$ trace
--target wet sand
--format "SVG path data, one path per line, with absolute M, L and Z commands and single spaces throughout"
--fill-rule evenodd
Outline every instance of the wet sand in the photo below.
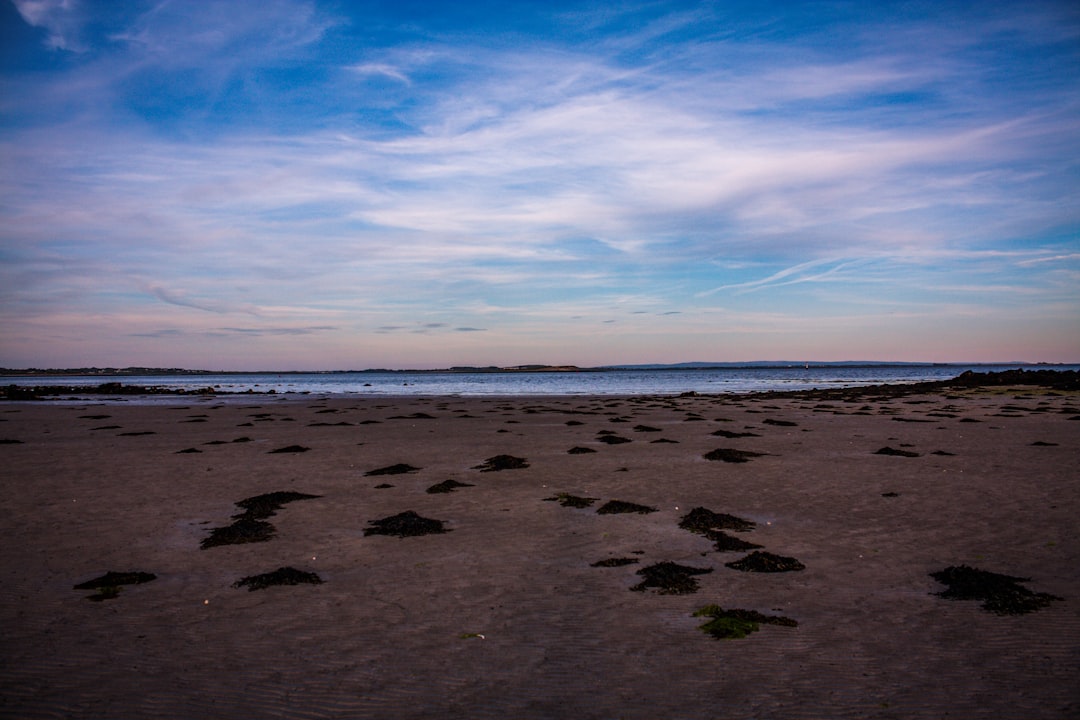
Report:
M 0 529 L 0 627 L 0 716 L 26 718 L 564 718 L 1059 718 L 1080 716 L 1080 531 L 1080 393 L 1000 387 L 893 396 L 851 393 L 845 397 L 320 398 L 316 397 L 186 398 L 158 405 L 38 402 L 0 404 Z M 995 614 L 975 600 L 949 600 L 931 573 L 962 565 L 1026 579 L 1020 587 L 1055 598 L 1027 614 Z M 694 612 L 713 605 L 793 622 L 765 622 L 741 639 L 714 639 Z M 797 562 L 786 572 L 748 572 L 733 568 L 755 551 Z M 677 592 L 643 581 L 652 566 L 694 569 Z M 679 525 L 697 507 L 753 524 L 690 528 Z M 155 579 L 94 589 L 74 589 L 109 572 L 153 574 Z M 727 552 L 715 532 L 762 548 Z M 219 536 L 260 541 L 205 543 L 215 530 L 234 527 Z

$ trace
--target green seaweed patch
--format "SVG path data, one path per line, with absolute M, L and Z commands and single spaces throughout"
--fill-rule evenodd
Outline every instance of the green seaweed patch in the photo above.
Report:
M 719 448 L 703 455 L 704 459 L 711 461 L 720 461 L 728 463 L 746 463 L 752 458 L 764 456 L 765 453 L 726 448 Z
M 693 617 L 710 617 L 709 621 L 699 626 L 699 629 L 717 639 L 738 639 L 746 637 L 750 633 L 758 631 L 761 624 L 769 624 L 787 627 L 797 627 L 798 622 L 788 617 L 766 615 L 755 611 L 742 609 L 726 609 L 714 604 L 710 604 L 699 609 L 693 613 Z
M 567 493 L 557 493 L 556 495 L 544 499 L 544 501 L 557 502 L 563 507 L 580 508 L 584 508 L 591 507 L 594 502 L 598 500 L 597 498 L 578 496 Z
M 664 561 L 640 569 L 635 573 L 645 578 L 640 582 L 629 589 L 640 593 L 648 588 L 657 588 L 658 594 L 690 594 L 696 592 L 700 586 L 694 575 L 712 573 L 713 568 L 698 568 L 680 565 L 669 561 Z
M 762 551 L 756 551 L 738 561 L 725 563 L 726 566 L 740 571 L 769 573 L 799 571 L 804 570 L 806 566 L 794 558 L 782 556 Z
M 724 513 L 717 513 L 700 506 L 694 508 L 680 520 L 679 527 L 697 533 L 704 533 L 710 530 L 731 530 L 742 532 L 753 530 L 756 526 L 755 522 Z
M 419 468 L 403 463 L 399 463 L 393 465 L 366 472 L 364 476 L 371 476 L 394 475 L 412 473 L 419 471 Z
M 632 564 L 636 564 L 640 561 L 636 558 L 608 558 L 590 564 L 590 567 L 620 567 Z
M 385 535 L 396 536 L 400 538 L 449 532 L 444 527 L 444 521 L 425 518 L 410 510 L 393 516 L 369 522 L 372 527 L 364 529 L 364 535 Z
M 493 472 L 497 471 L 528 468 L 529 464 L 526 459 L 513 456 L 511 455 L 503 454 L 488 458 L 481 464 L 472 468 L 484 472 Z
M 449 493 L 459 488 L 466 487 L 473 487 L 474 485 L 468 483 L 464 483 L 451 479 L 449 479 L 433 485 L 426 489 L 426 492 L 430 494 L 440 494 Z
M 1018 583 L 1030 582 L 1031 578 L 1016 577 L 981 570 L 964 565 L 948 567 L 929 575 L 937 581 L 949 587 L 945 591 L 934 593 L 941 598 L 952 600 L 982 600 L 982 610 L 1000 615 L 1017 615 L 1030 613 L 1047 606 L 1052 602 L 1063 598 L 1046 593 L 1036 593 Z
M 597 514 L 619 514 L 630 513 L 645 514 L 657 512 L 657 508 L 619 500 L 611 500 L 606 503 L 597 510 Z
M 324 582 L 316 573 L 301 571 L 291 567 L 282 567 L 272 572 L 246 577 L 232 584 L 234 588 L 247 587 L 249 591 L 261 590 L 272 586 L 308 584 L 320 584 Z

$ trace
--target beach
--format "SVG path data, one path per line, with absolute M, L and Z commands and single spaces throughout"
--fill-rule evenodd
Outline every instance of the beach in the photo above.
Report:
M 597 397 L 182 397 L 155 404 L 47 401 L 1 403 L 0 567 L 0 716 L 16 718 L 1000 718 L 1080 717 L 1076 672 L 1080 664 L 1080 393 L 1032 385 L 886 393 L 872 388 L 824 394 Z M 1014 577 L 1021 610 L 993 611 L 978 599 L 950 599 L 934 573 L 960 566 Z M 737 638 L 713 638 L 695 612 L 712 605 L 776 618 Z M 794 562 L 786 572 L 758 572 L 729 567 L 755 552 Z M 646 585 L 644 570 L 666 562 L 688 569 L 679 586 Z M 282 568 L 301 582 L 261 588 L 242 581 Z M 698 508 L 732 518 L 695 531 L 679 526 Z M 147 574 L 84 587 L 109 572 Z M 761 547 L 751 550 L 718 550 L 733 539 Z M 404 537 L 379 532 L 404 526 Z

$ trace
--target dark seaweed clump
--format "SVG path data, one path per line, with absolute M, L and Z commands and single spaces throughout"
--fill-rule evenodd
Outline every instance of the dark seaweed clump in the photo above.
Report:
M 594 453 L 598 452 L 595 449 L 577 446 L 567 451 L 568 454 L 585 454 Z
M 235 503 L 239 507 L 243 508 L 246 512 L 233 517 L 238 518 L 263 519 L 275 515 L 277 510 L 281 509 L 284 504 L 295 501 L 309 499 L 315 499 L 322 496 L 290 491 L 277 491 L 250 497 Z
M 273 525 L 264 521 L 242 516 L 229 526 L 212 529 L 209 536 L 203 539 L 200 545 L 202 549 L 206 549 L 217 546 L 269 541 L 276 530 Z
M 693 613 L 693 617 L 708 617 L 712 619 L 698 627 L 703 631 L 717 639 L 738 639 L 758 630 L 761 624 L 770 624 L 788 627 L 794 627 L 798 625 L 797 621 L 783 616 L 769 616 L 752 610 L 736 609 L 730 609 L 726 610 L 715 604 L 702 607 Z
M 120 572 L 108 571 L 106 574 L 88 581 L 75 585 L 72 589 L 82 590 L 103 588 L 131 584 L 141 584 L 155 580 L 157 576 L 153 573 L 141 572 Z
M 669 561 L 665 561 L 639 569 L 636 574 L 643 576 L 643 581 L 630 588 L 633 591 L 643 591 L 648 588 L 658 588 L 657 592 L 661 594 L 688 594 L 696 592 L 699 588 L 699 584 L 693 575 L 712 573 L 712 568 L 697 568 L 680 565 Z
M 119 572 L 109 571 L 104 575 L 89 581 L 75 585 L 73 589 L 80 590 L 95 590 L 99 592 L 87 596 L 88 600 L 99 602 L 106 600 L 114 599 L 119 596 L 122 585 L 147 583 L 157 578 L 155 574 L 143 572 Z
M 765 453 L 733 449 L 726 449 L 720 448 L 707 453 L 703 456 L 706 460 L 715 461 L 720 461 L 728 463 L 747 463 L 751 458 L 763 456 Z
M 619 567 L 632 564 L 636 564 L 640 561 L 635 558 L 610 558 L 591 563 L 590 567 Z
M 747 437 L 760 437 L 760 435 L 752 432 L 744 432 L 730 431 L 722 429 L 719 429 L 710 434 L 714 436 L 730 439 L 735 439 Z
M 528 468 L 529 464 L 526 459 L 504 454 L 486 459 L 482 464 L 474 467 L 482 472 L 487 472 Z
M 403 463 L 396 464 L 366 472 L 364 476 L 370 476 L 393 475 L 411 473 L 421 469 Z
M 874 452 L 873 454 L 902 457 L 919 457 L 919 453 L 903 450 L 893 448 L 889 446 L 886 446 Z
M 1029 613 L 1049 605 L 1051 602 L 1062 598 L 1046 593 L 1036 593 L 1018 583 L 1030 582 L 1031 578 L 1022 578 L 980 570 L 965 565 L 948 567 L 943 570 L 929 574 L 937 581 L 948 586 L 947 590 L 935 594 L 940 597 L 951 600 L 983 600 L 982 608 L 989 612 L 1001 615 L 1017 615 Z
M 613 434 L 606 434 L 598 437 L 598 441 L 606 444 L 613 445 L 633 442 L 629 439 Z
M 464 483 L 451 479 L 432 485 L 425 491 L 430 494 L 439 494 L 452 492 L 458 488 L 465 487 L 473 487 L 473 484 Z
M 679 527 L 693 532 L 703 533 L 709 530 L 732 530 L 742 532 L 751 530 L 756 527 L 756 523 L 729 514 L 717 513 L 700 506 L 693 509 L 680 520 Z
M 397 515 L 370 522 L 371 527 L 364 530 L 364 535 L 386 535 L 402 537 L 420 536 L 430 534 L 440 534 L 446 532 L 443 521 L 425 518 L 412 511 L 406 511 Z
M 579 508 L 586 508 L 591 506 L 598 498 L 585 497 L 572 495 L 567 493 L 559 493 L 549 498 L 545 498 L 545 501 L 557 502 L 564 507 Z
M 307 452 L 310 448 L 298 445 L 291 445 L 269 451 L 271 454 L 290 453 L 298 453 Z
M 269 541 L 272 537 L 276 528 L 264 519 L 274 515 L 284 504 L 299 500 L 319 498 L 320 496 L 290 491 L 277 491 L 247 498 L 234 503 L 245 511 L 234 516 L 234 522 L 228 526 L 212 529 L 209 536 L 201 542 L 201 548 L 205 549 L 216 546 Z
M 708 530 L 703 533 L 708 539 L 714 543 L 714 549 L 718 552 L 741 552 L 761 548 L 764 546 L 746 541 L 728 534 L 719 530 Z
M 597 510 L 597 514 L 614 514 L 631 513 L 646 514 L 656 512 L 658 508 L 617 500 L 611 500 L 606 503 Z
M 291 567 L 283 567 L 269 573 L 246 577 L 234 583 L 233 587 L 239 588 L 246 586 L 249 591 L 259 590 L 278 585 L 320 584 L 324 581 L 315 573 L 301 571 Z
M 756 551 L 738 561 L 726 563 L 726 566 L 737 570 L 749 572 L 777 572 L 802 571 L 806 566 L 794 558 L 776 555 L 768 552 Z

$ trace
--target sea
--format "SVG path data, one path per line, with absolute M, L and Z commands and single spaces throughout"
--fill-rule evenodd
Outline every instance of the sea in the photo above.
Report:
M 838 388 L 883 384 L 900 384 L 951 379 L 968 370 L 981 373 L 1018 369 L 1080 370 L 1080 365 L 975 364 L 870 365 L 818 365 L 621 369 L 545 372 L 384 371 L 287 373 L 158 374 L 141 376 L 71 375 L 0 376 L 0 385 L 93 387 L 109 382 L 168 389 L 190 393 L 209 388 L 221 398 L 236 394 L 314 395 L 323 396 L 477 396 L 676 395 L 684 393 L 717 394 Z M 142 396 L 142 402 L 160 402 L 164 397 Z M 140 396 L 123 396 L 126 402 L 140 402 Z

